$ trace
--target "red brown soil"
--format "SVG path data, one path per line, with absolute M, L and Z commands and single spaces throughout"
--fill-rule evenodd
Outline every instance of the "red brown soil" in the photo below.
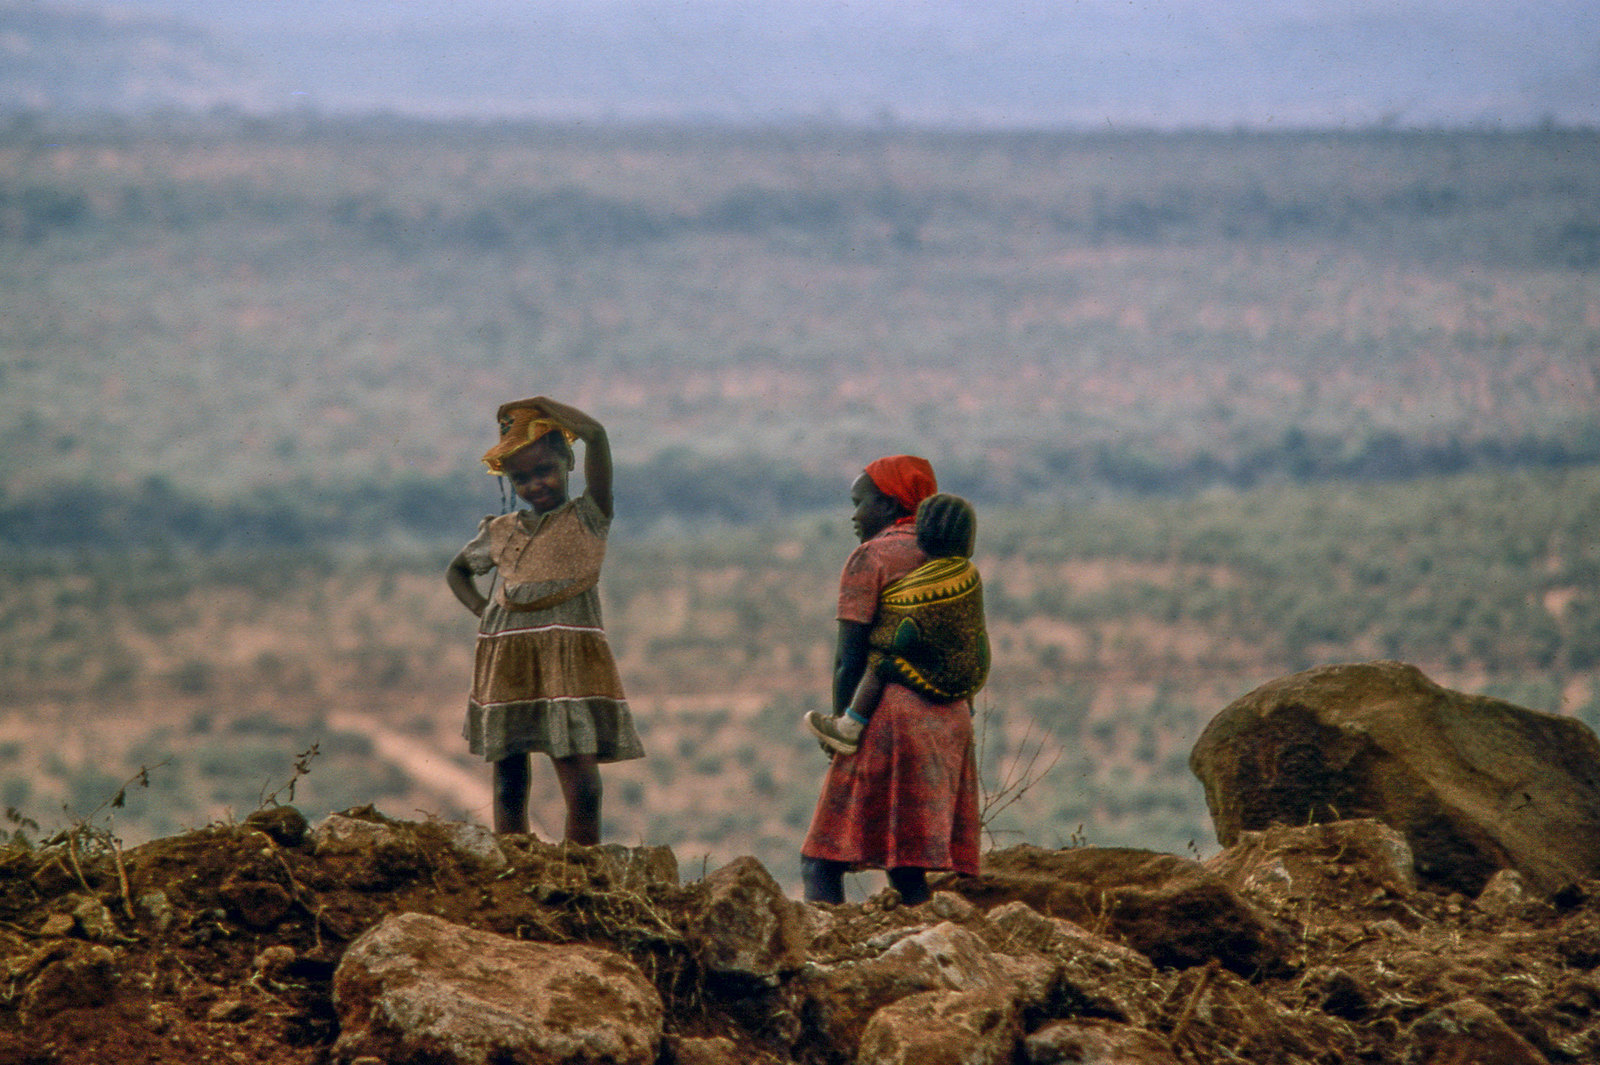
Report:
M 700 975 L 685 930 L 703 899 L 698 884 L 620 882 L 617 867 L 596 850 L 547 844 L 530 837 L 502 837 L 511 866 L 496 871 L 453 848 L 444 825 L 406 822 L 393 843 L 357 852 L 316 855 L 293 808 L 261 810 L 241 824 L 216 826 L 119 852 L 109 841 L 85 833 L 49 846 L 0 848 L 0 1065 L 250 1062 L 254 1065 L 311 1065 L 328 1061 L 338 1026 L 329 987 L 341 954 L 356 936 L 387 914 L 418 911 L 516 938 L 604 945 L 626 954 L 658 985 L 668 1009 L 668 1034 L 729 1036 L 749 1061 L 840 1061 L 837 1049 L 775 1042 L 764 1020 L 785 992 L 714 987 Z M 1161 972 L 1128 995 L 1165 1002 L 1146 1027 L 1170 1042 L 1185 1060 L 1343 1063 L 1392 1061 L 1405 1027 L 1434 1007 L 1470 997 L 1488 1006 L 1553 1063 L 1600 1061 L 1600 884 L 1590 883 L 1492 915 L 1465 898 L 1425 889 L 1398 896 L 1342 875 L 1336 857 L 1325 865 L 1321 894 L 1267 907 L 1297 934 L 1287 974 L 1243 978 L 1213 965 Z M 832 908 L 828 931 L 811 944 L 811 960 L 823 964 L 867 956 L 866 942 L 884 931 L 938 921 L 927 907 L 906 908 L 889 891 L 864 903 Z M 961 920 L 988 938 L 981 913 Z

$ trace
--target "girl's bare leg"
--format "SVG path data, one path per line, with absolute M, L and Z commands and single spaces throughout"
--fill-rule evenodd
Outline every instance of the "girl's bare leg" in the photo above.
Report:
M 498 833 L 525 833 L 529 832 L 528 805 L 531 770 L 529 754 L 524 753 L 510 756 L 493 763 L 493 812 L 494 830 Z
M 596 755 L 575 755 L 552 760 L 567 807 L 565 838 L 568 842 L 581 845 L 596 845 L 600 840 L 602 785 Z

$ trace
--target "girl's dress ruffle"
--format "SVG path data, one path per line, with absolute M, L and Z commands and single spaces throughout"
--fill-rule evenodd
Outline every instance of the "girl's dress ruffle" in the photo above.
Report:
M 626 701 L 597 697 L 563 699 L 542 699 L 487 707 L 470 702 L 463 732 L 473 753 L 493 762 L 518 753 L 539 752 L 558 758 L 576 755 L 594 755 L 602 764 L 645 757 Z

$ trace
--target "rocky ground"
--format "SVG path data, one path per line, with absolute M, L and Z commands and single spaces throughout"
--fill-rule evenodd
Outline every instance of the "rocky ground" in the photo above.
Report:
M 1334 1063 L 1597 1062 L 1600 1054 L 1600 882 L 1586 881 L 1540 897 L 1513 873 L 1496 876 L 1476 899 L 1415 882 L 1405 841 L 1374 821 L 1253 832 L 1208 864 L 1137 850 L 1012 848 L 987 854 L 981 877 L 944 877 L 932 902 L 908 908 L 889 890 L 863 903 L 817 908 L 789 901 L 753 859 L 683 884 L 666 848 L 568 848 L 451 823 L 395 822 L 364 809 L 310 827 L 292 807 L 270 807 L 235 825 L 220 825 L 126 850 L 87 830 L 40 845 L 0 850 L 0 1063 L 223 1062 L 288 1065 L 328 1062 L 867 1062 Z M 378 958 L 390 942 L 420 933 L 398 914 L 462 948 L 479 970 L 472 988 L 442 993 L 439 1002 L 482 998 L 497 949 L 553 944 L 554 981 L 598 960 L 611 966 L 562 1017 L 542 1006 L 544 1021 L 571 1039 L 513 1046 L 486 1028 L 518 1024 L 516 1009 L 489 1009 L 458 1042 L 394 1004 L 403 992 Z M 401 968 L 406 983 L 443 950 L 435 940 Z M 627 989 L 630 1043 L 607 995 Z

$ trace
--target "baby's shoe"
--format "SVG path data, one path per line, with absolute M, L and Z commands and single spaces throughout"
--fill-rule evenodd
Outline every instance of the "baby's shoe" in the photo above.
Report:
M 832 716 L 816 711 L 810 711 L 805 714 L 805 723 L 808 729 L 828 749 L 846 755 L 854 754 L 858 750 L 862 724 L 846 715 Z

